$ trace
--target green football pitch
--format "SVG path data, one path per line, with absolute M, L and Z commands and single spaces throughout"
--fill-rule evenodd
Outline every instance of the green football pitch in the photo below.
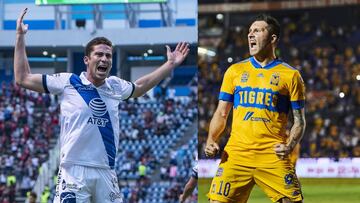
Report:
M 299 180 L 302 185 L 302 189 L 304 197 L 304 203 L 360 203 L 360 178 L 356 179 L 326 178 L 314 179 L 308 178 L 304 178 Z M 198 188 L 198 203 L 208 203 L 206 195 L 208 191 L 211 181 L 211 179 L 199 179 Z M 250 196 L 248 203 L 271 203 L 270 199 L 261 191 L 261 189 L 255 186 Z

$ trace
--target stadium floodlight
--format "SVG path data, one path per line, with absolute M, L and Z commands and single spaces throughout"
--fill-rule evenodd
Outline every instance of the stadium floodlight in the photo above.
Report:
M 219 20 L 223 20 L 224 17 L 223 14 L 220 13 L 216 15 L 216 19 Z
M 212 57 L 216 56 L 216 52 L 202 47 L 198 47 L 198 54 L 202 55 L 206 55 Z
M 117 3 L 164 3 L 168 1 L 166 0 L 35 0 L 35 4 L 38 5 L 57 5 L 76 4 L 98 4 Z
M 345 93 L 344 92 L 340 92 L 339 95 L 340 98 L 344 98 L 345 97 Z

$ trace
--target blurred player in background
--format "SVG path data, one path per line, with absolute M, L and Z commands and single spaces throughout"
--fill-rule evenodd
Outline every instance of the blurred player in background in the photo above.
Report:
M 184 203 L 187 198 L 191 195 L 197 185 L 198 177 L 198 165 L 196 161 L 196 165 L 193 167 L 191 176 L 187 183 L 186 184 L 184 188 L 184 190 L 182 194 L 180 195 L 179 200 L 180 203 Z
M 63 73 L 51 75 L 31 74 L 25 48 L 25 38 L 28 28 L 22 21 L 28 9 L 24 9 L 17 21 L 15 52 L 14 61 L 14 72 L 16 83 L 25 88 L 42 93 L 50 93 L 60 95 L 61 119 L 61 133 L 60 137 L 61 157 L 56 196 L 54 202 L 122 202 L 114 169 L 115 157 L 119 140 L 119 127 L 118 106 L 120 101 L 141 96 L 156 85 L 169 74 L 177 66 L 183 62 L 189 52 L 188 43 L 179 43 L 173 53 L 167 45 L 167 62 L 153 72 L 140 78 L 133 83 L 126 81 L 114 76 L 108 77 L 112 66 L 112 42 L 103 37 L 96 37 L 88 43 L 85 49 L 84 63 L 88 69 L 79 76 L 71 73 Z
M 304 104 L 305 98 L 305 90 L 304 83 L 298 71 L 282 61 L 276 58 L 275 51 L 280 36 L 280 26 L 277 20 L 267 15 L 259 15 L 252 23 L 249 29 L 248 38 L 249 49 L 251 57 L 239 63 L 232 65 L 225 73 L 219 96 L 219 102 L 210 124 L 208 137 L 205 149 L 205 154 L 210 157 L 214 156 L 219 150 L 218 142 L 221 134 L 225 127 L 228 115 L 232 107 L 234 108 L 231 135 L 222 155 L 221 161 L 215 176 L 212 181 L 208 195 L 210 202 L 234 202 L 241 203 L 246 202 L 255 183 L 262 189 L 273 202 L 302 202 L 303 198 L 299 182 L 296 176 L 294 168 L 289 159 L 289 155 L 302 138 L 305 128 Z M 294 119 L 289 136 L 285 135 L 288 115 L 291 108 Z
M 29 195 L 28 200 L 29 203 L 36 203 L 37 195 L 35 192 L 31 192 Z

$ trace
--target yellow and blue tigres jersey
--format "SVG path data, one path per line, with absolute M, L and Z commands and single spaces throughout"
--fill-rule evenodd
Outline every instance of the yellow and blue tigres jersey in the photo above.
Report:
M 239 63 L 233 65 L 226 71 L 221 88 L 219 99 L 225 101 L 233 103 L 233 115 L 231 135 L 225 149 L 226 153 L 232 156 L 242 164 L 250 166 L 260 166 L 264 167 L 282 163 L 274 152 L 273 147 L 276 143 L 287 143 L 286 127 L 288 118 L 288 114 L 291 109 L 299 109 L 304 108 L 305 100 L 305 90 L 304 83 L 299 72 L 295 69 L 280 60 L 276 59 L 263 67 L 252 57 Z

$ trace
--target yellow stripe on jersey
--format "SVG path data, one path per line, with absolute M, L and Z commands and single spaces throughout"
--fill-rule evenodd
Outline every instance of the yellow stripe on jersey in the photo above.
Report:
M 273 145 L 286 142 L 286 136 L 285 132 L 286 128 L 288 112 L 292 109 L 299 109 L 304 108 L 305 94 L 305 90 L 304 83 L 298 71 L 287 64 L 277 59 L 263 67 L 252 57 L 239 63 L 232 65 L 225 73 L 219 96 L 220 100 L 231 102 L 233 103 L 233 117 L 232 130 L 230 138 L 225 149 L 229 155 L 234 154 L 241 162 L 249 162 L 248 166 L 273 164 L 279 161 L 273 150 Z

